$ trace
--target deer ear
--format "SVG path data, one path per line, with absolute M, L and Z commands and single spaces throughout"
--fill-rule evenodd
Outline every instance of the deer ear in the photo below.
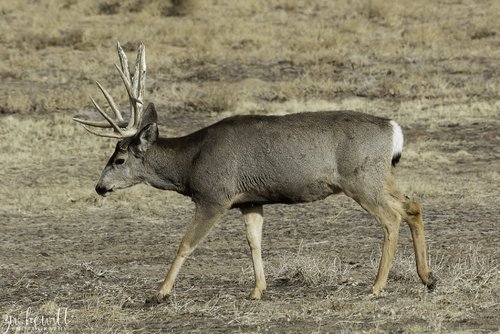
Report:
M 139 156 L 143 155 L 155 142 L 159 135 L 158 128 L 156 123 L 151 123 L 142 128 L 142 129 L 134 141 L 134 153 Z
M 147 107 L 142 116 L 140 127 L 140 128 L 144 128 L 146 126 L 152 123 L 157 123 L 157 113 L 155 107 L 153 103 L 149 103 Z

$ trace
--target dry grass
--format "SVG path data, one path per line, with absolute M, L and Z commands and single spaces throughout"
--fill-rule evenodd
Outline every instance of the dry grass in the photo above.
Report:
M 140 40 L 148 46 L 150 82 L 148 87 L 150 98 L 162 105 L 179 104 L 195 105 L 200 110 L 241 112 L 240 106 L 254 101 L 265 110 L 269 102 L 294 100 L 332 100 L 352 95 L 393 100 L 452 99 L 457 102 L 481 97 L 495 102 L 498 92 L 498 76 L 495 61 L 498 57 L 498 21 L 487 17 L 500 9 L 494 2 L 451 4 L 428 2 L 387 5 L 381 1 L 361 2 L 339 1 L 332 5 L 328 0 L 310 3 L 299 1 L 249 1 L 244 4 L 228 2 L 176 1 L 172 3 L 161 1 L 96 1 L 93 6 L 86 1 L 46 1 L 36 2 L 10 2 L 2 5 L 4 35 L 1 41 L 5 48 L 0 72 L 7 95 L 2 107 L 5 112 L 21 112 L 67 110 L 74 111 L 90 104 L 87 95 L 95 90 L 90 79 L 99 79 L 109 86 L 118 88 L 120 84 L 112 66 L 107 65 L 113 54 L 112 46 L 119 39 L 130 52 Z M 239 95 L 242 83 L 235 92 L 229 83 L 240 82 L 248 78 L 255 78 L 269 82 L 267 89 L 247 99 L 238 99 L 233 103 L 227 103 L 227 96 Z M 220 90 L 221 105 L 217 105 L 211 93 Z M 32 83 L 28 97 L 23 81 Z M 173 89 L 180 87 L 184 94 L 172 94 Z M 48 15 L 56 16 L 54 20 L 45 20 Z
M 183 0 L 114 1 L 39 0 L 0 2 L 0 87 L 0 297 L 1 332 L 14 332 L 8 321 L 24 320 L 29 309 L 32 316 L 53 316 L 58 310 L 67 308 L 70 323 L 47 331 L 102 333 L 162 332 L 369 332 L 493 332 L 499 330 L 500 296 L 498 202 L 500 185 L 499 116 L 500 3 L 493 1 L 402 1 L 392 4 L 380 0 L 354 1 L 253 0 L 244 2 Z M 254 281 L 241 219 L 237 212 L 231 212 L 185 264 L 170 303 L 151 309 L 141 307 L 143 301 L 158 284 L 192 215 L 192 203 L 179 195 L 138 186 L 102 200 L 93 191 L 94 183 L 115 143 L 91 136 L 72 123 L 69 115 L 91 113 L 89 94 L 101 99 L 92 80 L 100 80 L 123 105 L 126 95 L 111 63 L 116 62 L 113 47 L 118 39 L 130 54 L 141 40 L 146 44 L 148 60 L 147 96 L 159 107 L 163 135 L 181 135 L 230 115 L 249 113 L 285 114 L 307 110 L 351 109 L 394 118 L 405 128 L 406 144 L 399 174 L 400 188 L 423 203 L 432 268 L 441 281 L 436 292 L 427 294 L 416 274 L 408 229 L 402 226 L 399 252 L 390 276 L 388 292 L 376 298 L 367 294 L 376 271 L 382 236 L 380 229 L 356 204 L 342 196 L 312 204 L 266 207 L 264 258 L 269 287 L 265 300 L 256 303 L 245 299 Z

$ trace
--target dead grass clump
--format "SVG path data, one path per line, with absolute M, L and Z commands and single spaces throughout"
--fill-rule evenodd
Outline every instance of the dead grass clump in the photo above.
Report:
M 430 265 L 434 275 L 438 278 L 437 294 L 455 294 L 457 293 L 477 297 L 481 294 L 490 294 L 500 283 L 500 267 L 493 257 L 485 255 L 479 246 L 470 244 L 459 246 L 452 252 L 441 253 L 440 251 L 429 251 Z M 407 248 L 399 251 L 394 261 L 390 276 L 393 279 L 404 282 L 404 284 L 419 281 L 417 274 L 413 249 Z M 372 254 L 372 265 L 375 269 L 378 265 L 377 251 Z
M 331 77 L 326 75 L 320 77 L 314 75 L 309 72 L 306 72 L 295 79 L 288 81 L 278 83 L 279 90 L 277 92 L 275 101 L 283 102 L 295 99 L 306 101 L 317 100 L 327 100 L 331 99 L 338 94 L 342 93 L 345 88 L 343 82 L 334 82 Z
M 441 285 L 443 290 L 449 293 L 454 290 L 477 297 L 480 293 L 490 293 L 496 289 L 500 284 L 500 268 L 497 260 L 492 257 L 486 255 L 480 251 L 480 247 L 476 245 L 465 245 L 457 248 L 454 253 L 459 256 L 445 256 L 443 255 L 432 263 L 434 270 L 443 282 Z
M 171 0 L 169 5 L 167 5 L 163 8 L 162 12 L 162 16 L 182 16 L 187 15 L 192 7 L 192 1 L 188 0 Z
M 396 4 L 387 5 L 386 1 L 374 0 L 370 0 L 368 1 L 364 1 L 358 5 L 357 12 L 361 14 L 361 16 L 367 18 L 365 19 L 376 21 L 383 21 L 390 10 L 390 6 L 394 6 Z
M 104 15 L 114 15 L 119 13 L 120 5 L 120 3 L 118 2 L 113 2 L 111 3 L 105 2 L 99 4 L 98 9 L 99 14 Z
M 206 96 L 207 97 L 198 103 L 198 104 L 204 112 L 215 113 L 219 113 L 227 111 L 235 111 L 236 107 L 237 100 L 230 93 L 226 92 L 222 89 L 215 89 L 213 90 L 209 90 Z
M 203 113 L 211 115 L 226 112 L 234 112 L 237 107 L 237 97 L 233 95 L 231 87 L 227 85 L 215 85 L 199 87 L 197 89 L 193 89 L 192 85 L 177 85 L 172 87 L 169 101 L 174 104 L 174 108 L 184 113 Z
M 71 28 L 50 32 L 52 33 L 47 34 L 47 32 L 39 33 L 28 34 L 23 38 L 24 42 L 24 45 L 32 47 L 37 50 L 41 50 L 50 47 L 69 47 L 73 49 L 83 49 L 90 46 L 90 43 L 86 43 L 84 31 L 78 28 Z
M 302 254 L 300 250 L 297 254 L 284 254 L 279 262 L 279 266 L 271 275 L 281 282 L 287 282 L 299 284 L 303 284 L 309 286 L 328 286 L 337 285 L 348 281 L 351 266 L 342 262 L 339 258 L 332 258 L 320 256 L 315 256 Z
M 496 36 L 496 32 L 486 27 L 484 27 L 479 29 L 478 29 L 472 33 L 471 38 L 472 40 L 476 40 Z
M 131 13 L 137 13 L 146 12 L 158 16 L 170 17 L 175 16 L 179 17 L 189 14 L 193 7 L 192 1 L 188 0 L 171 0 L 167 1 L 151 0 L 146 1 L 128 0 L 123 1 L 110 0 L 99 3 L 97 7 L 97 14 L 102 15 L 115 15 Z
M 37 105 L 33 103 L 28 95 L 19 91 L 14 90 L 14 91 L 9 92 L 3 102 L 2 109 L 6 110 L 6 113 L 14 113 L 37 112 Z

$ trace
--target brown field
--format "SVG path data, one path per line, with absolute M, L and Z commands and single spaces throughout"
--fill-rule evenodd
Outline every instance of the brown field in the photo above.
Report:
M 500 2 L 492 0 L 387 1 L 223 0 L 124 0 L 5 0 L 0 2 L 0 297 L 1 333 L 46 331 L 79 333 L 230 332 L 256 333 L 421 332 L 498 332 L 500 328 L 500 204 Z M 232 210 L 187 261 L 180 274 L 170 302 L 151 309 L 143 306 L 144 300 L 157 288 L 174 256 L 181 237 L 192 218 L 193 205 L 187 197 L 142 186 L 124 190 L 104 199 L 97 196 L 93 188 L 116 142 L 90 135 L 70 119 L 75 114 L 93 114 L 89 94 L 105 105 L 93 81 L 98 79 L 124 107 L 126 95 L 112 63 L 117 62 L 114 46 L 118 39 L 132 58 L 140 40 L 146 44 L 148 61 L 147 100 L 155 103 L 160 114 L 160 130 L 164 136 L 181 136 L 232 114 L 282 114 L 308 110 L 352 109 L 397 119 L 405 133 L 405 149 L 398 173 L 400 187 L 423 204 L 431 267 L 439 280 L 437 290 L 430 294 L 419 281 L 415 269 L 409 229 L 402 224 L 397 257 L 390 274 L 388 290 L 376 298 L 368 293 L 376 274 L 383 236 L 381 227 L 353 201 L 343 195 L 304 205 L 265 207 L 263 254 L 269 289 L 262 302 L 246 300 L 254 279 L 241 214 Z

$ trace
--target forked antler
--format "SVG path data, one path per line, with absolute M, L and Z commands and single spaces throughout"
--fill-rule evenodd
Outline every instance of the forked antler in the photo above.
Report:
M 104 117 L 106 121 L 95 121 L 85 120 L 74 117 L 73 120 L 82 124 L 87 131 L 98 136 L 114 138 L 124 138 L 134 136 L 139 130 L 144 107 L 143 99 L 145 90 L 146 68 L 145 48 L 143 43 L 140 44 L 138 51 L 135 67 L 134 74 L 130 74 L 126 55 L 119 43 L 117 43 L 117 50 L 120 61 L 120 66 L 115 65 L 120 75 L 128 93 L 130 104 L 130 118 L 128 122 L 124 121 L 122 114 L 111 96 L 97 80 L 96 83 L 106 99 L 114 114 L 115 119 L 111 118 L 107 113 L 103 111 L 93 98 L 91 97 L 92 102 L 99 113 Z M 87 126 L 102 128 L 113 128 L 115 133 L 109 132 L 95 131 Z

